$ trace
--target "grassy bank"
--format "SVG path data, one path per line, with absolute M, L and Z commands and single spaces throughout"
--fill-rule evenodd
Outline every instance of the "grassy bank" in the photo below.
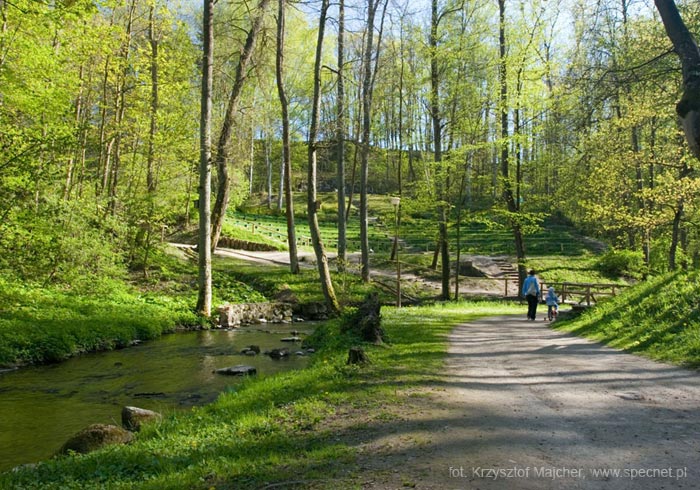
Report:
M 610 283 L 621 284 L 628 284 L 620 275 L 607 275 L 600 270 L 599 263 L 599 256 L 588 253 L 574 257 L 562 255 L 539 256 L 529 257 L 527 261 L 527 269 L 534 268 L 537 272 L 538 276 L 547 282 L 556 283 L 566 282 L 579 283 L 589 283 L 606 284 Z
M 77 354 L 89 351 L 111 349 L 125 346 L 135 339 L 152 339 L 179 326 L 198 324 L 198 320 L 185 300 L 156 294 L 143 294 L 119 284 L 111 290 L 87 296 L 58 288 L 24 284 L 19 285 L 0 282 L 0 345 L 0 366 L 6 366 L 60 361 Z
M 601 304 L 575 319 L 555 324 L 559 328 L 606 343 L 614 347 L 641 354 L 657 360 L 693 367 L 700 367 L 700 308 L 697 301 L 700 296 L 700 273 L 694 272 L 669 274 L 651 279 L 625 291 L 624 293 Z
M 195 314 L 197 274 L 196 265 L 173 251 L 173 255 L 161 254 L 147 278 L 140 274 L 119 279 L 95 277 L 89 288 L 13 282 L 0 278 L 0 367 L 60 361 L 84 352 L 113 349 L 125 346 L 135 339 L 145 340 L 152 339 L 181 327 L 198 327 L 209 323 Z M 214 274 L 214 306 L 226 302 L 254 302 L 268 300 L 264 294 L 241 281 L 228 267 L 226 262 L 218 262 Z
M 234 391 L 223 394 L 213 405 L 171 415 L 138 434 L 136 442 L 128 446 L 113 447 L 84 456 L 70 456 L 48 461 L 36 467 L 0 475 L 0 487 L 32 489 L 108 488 L 121 489 L 232 489 L 261 488 L 270 483 L 304 480 L 324 487 L 331 486 L 344 464 L 353 460 L 356 449 L 334 433 L 334 422 L 348 414 L 360 412 L 359 422 L 348 430 L 361 430 L 392 417 L 388 409 L 416 395 L 416 389 L 441 378 L 448 334 L 454 325 L 485 315 L 520 311 L 522 307 L 500 303 L 457 303 L 404 309 L 387 308 L 382 311 L 388 342 L 382 346 L 365 345 L 372 363 L 363 367 L 346 366 L 347 347 L 356 343 L 356 339 L 340 333 L 337 321 L 329 323 L 316 335 L 320 348 L 309 368 L 268 377 L 252 378 Z M 344 479 L 354 475 L 343 474 Z

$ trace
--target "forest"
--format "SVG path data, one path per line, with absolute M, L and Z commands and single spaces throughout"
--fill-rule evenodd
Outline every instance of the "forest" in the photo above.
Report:
M 635 481 L 642 488 L 661 488 L 664 468 L 694 486 L 692 436 L 698 432 L 700 344 L 700 167 L 700 3 L 688 0 L 203 0 L 0 0 L 0 394 L 0 488 L 189 488 L 452 488 L 467 461 L 478 467 L 579 468 L 592 472 L 604 464 L 655 476 Z M 542 286 L 583 286 L 584 298 L 561 295 L 562 314 L 524 321 L 522 281 L 533 267 Z M 244 329 L 221 324 L 216 315 L 221 305 L 284 308 Z M 76 449 L 66 439 L 89 422 L 115 437 L 105 449 Z M 150 412 L 142 428 L 112 426 L 115 406 Z M 474 275 L 474 258 L 512 268 L 509 277 Z M 627 488 L 631 480 L 604 478 L 610 488 Z M 551 488 L 549 480 L 527 480 L 526 488 Z M 566 483 L 584 484 L 568 473 Z
M 457 246 L 446 235 L 459 219 L 483 219 L 515 230 L 514 256 L 526 258 L 527 233 L 549 218 L 569 222 L 586 234 L 641 258 L 650 273 L 698 265 L 697 163 L 686 141 L 675 107 L 683 93 L 682 65 L 651 2 L 629 0 L 567 1 L 477 1 L 294 3 L 217 2 L 212 11 L 211 123 L 214 219 L 253 197 L 282 212 L 285 177 L 293 192 L 308 188 L 309 146 L 317 152 L 317 187 L 339 193 L 345 205 L 371 193 L 403 196 L 402 211 L 432 216 L 436 243 L 446 261 Z M 202 11 L 198 5 L 153 1 L 57 2 L 0 1 L 0 268 L 6 277 L 88 291 L 134 270 L 147 273 L 162 241 L 178 231 L 196 229 L 199 179 L 202 60 Z M 695 2 L 679 2 L 680 13 L 691 31 L 700 23 L 700 10 Z M 285 95 L 287 125 L 283 128 L 278 85 Z M 284 173 L 283 132 L 288 134 L 288 176 Z M 327 17 L 324 36 L 318 37 L 320 15 Z M 344 219 L 366 217 L 366 206 Z

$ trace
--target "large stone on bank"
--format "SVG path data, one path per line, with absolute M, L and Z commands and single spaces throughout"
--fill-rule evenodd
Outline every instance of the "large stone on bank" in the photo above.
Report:
M 302 317 L 307 319 L 316 320 L 323 320 L 328 319 L 329 315 L 329 311 L 327 305 L 322 302 L 313 302 L 309 303 L 306 303 L 295 306 L 295 313 L 297 313 Z
M 155 420 L 160 420 L 163 416 L 159 413 L 151 410 L 130 406 L 125 406 L 121 411 L 122 426 L 129 431 L 139 431 L 143 423 Z
M 287 286 L 281 289 L 275 296 L 275 300 L 280 302 L 292 304 L 298 304 L 299 300 L 292 290 Z
M 114 425 L 94 424 L 87 427 L 69 439 L 59 450 L 59 454 L 67 454 L 72 451 L 79 453 L 88 453 L 96 450 L 108 445 L 117 444 L 127 444 L 133 440 L 133 433 Z
M 280 323 L 284 321 L 290 321 L 292 317 L 292 305 L 281 302 L 271 302 L 269 303 L 256 303 L 226 304 L 219 307 L 219 322 L 221 327 L 226 328 L 230 328 L 237 327 L 244 324 L 257 324 L 267 322 Z
M 246 365 L 235 365 L 237 366 L 232 366 L 215 370 L 217 374 L 236 376 L 252 375 L 256 374 L 257 371 L 255 367 Z

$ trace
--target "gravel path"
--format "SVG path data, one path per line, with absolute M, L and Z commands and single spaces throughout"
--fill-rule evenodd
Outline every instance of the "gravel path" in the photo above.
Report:
M 444 385 L 430 389 L 431 395 L 402 414 L 402 423 L 364 441 L 361 461 L 363 476 L 362 488 L 489 489 L 700 489 L 700 375 L 696 372 L 657 363 L 549 329 L 545 322 L 527 322 L 523 317 L 492 317 L 456 328 L 452 334 Z

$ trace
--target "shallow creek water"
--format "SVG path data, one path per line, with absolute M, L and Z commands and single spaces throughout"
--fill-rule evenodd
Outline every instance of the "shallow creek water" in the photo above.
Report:
M 215 330 L 175 333 L 128 349 L 83 355 L 55 365 L 29 367 L 0 374 L 0 471 L 51 457 L 70 436 L 92 423 L 110 423 L 121 426 L 121 408 L 126 405 L 136 406 L 166 413 L 211 402 L 221 393 L 241 382 L 242 378 L 215 374 L 215 369 L 242 364 L 254 366 L 259 373 L 266 374 L 304 367 L 309 358 L 293 354 L 300 348 L 298 343 L 285 343 L 280 339 L 291 336 L 292 330 L 298 330 L 302 338 L 313 330 L 313 324 L 276 325 L 241 327 L 235 330 Z M 249 345 L 258 345 L 263 350 L 288 347 L 292 355 L 275 361 L 266 355 L 246 356 L 239 352 Z

